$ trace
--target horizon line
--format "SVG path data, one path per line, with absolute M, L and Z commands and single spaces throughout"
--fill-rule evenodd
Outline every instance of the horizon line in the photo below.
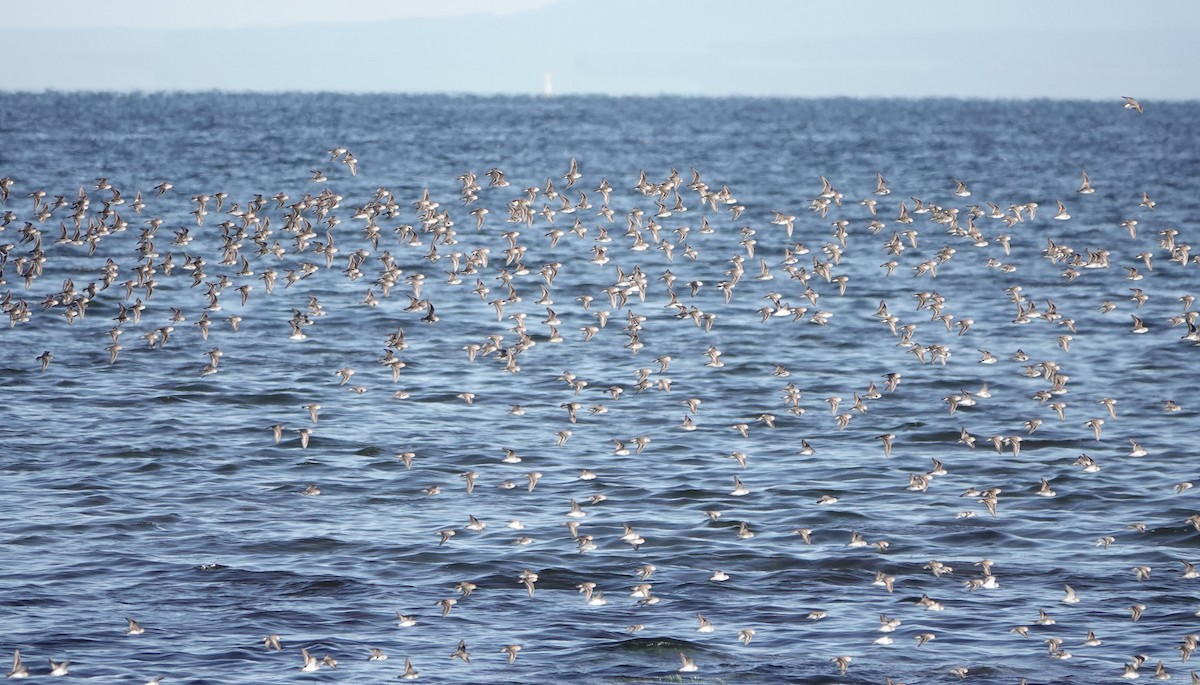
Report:
M 247 96 L 308 95 L 334 95 L 359 97 L 382 96 L 433 96 L 488 99 L 503 98 L 542 100 L 578 98 L 645 99 L 667 98 L 672 99 L 699 99 L 812 100 L 894 100 L 909 101 L 932 100 L 955 100 L 985 102 L 1080 102 L 1097 103 L 1111 101 L 1121 102 L 1124 95 L 1075 97 L 1066 98 L 1041 95 L 1026 96 L 938 95 L 810 95 L 735 93 L 723 95 L 667 92 L 651 93 L 558 92 L 549 96 L 542 93 L 519 92 L 343 90 L 329 89 L 286 89 L 272 90 L 211 88 L 203 89 L 72 89 L 68 88 L 16 89 L 0 88 L 0 96 L 27 95 L 114 95 L 137 96 L 164 95 L 224 95 Z M 1200 103 L 1200 98 L 1150 97 L 1137 96 L 1139 100 L 1158 103 L 1183 104 Z

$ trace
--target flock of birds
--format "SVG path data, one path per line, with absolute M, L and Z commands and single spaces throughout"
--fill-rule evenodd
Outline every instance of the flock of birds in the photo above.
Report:
M 928 367 L 960 363 L 957 340 L 969 348 L 978 323 L 936 290 L 938 273 L 976 250 L 988 272 L 1007 275 L 1029 266 L 1008 258 L 1034 241 L 1026 227 L 1068 222 L 1096 190 L 1083 169 L 1075 196 L 1058 200 L 1051 213 L 1033 202 L 977 203 L 967 181 L 947 183 L 956 206 L 917 199 L 895 200 L 885 176 L 877 173 L 873 194 L 850 201 L 831 180 L 820 177 L 804 214 L 747 207 L 726 185 L 711 185 L 696 169 L 655 179 L 642 171 L 627 202 L 607 179 L 588 182 L 574 158 L 562 176 L 514 192 L 501 169 L 459 175 L 461 215 L 427 191 L 408 200 L 383 187 L 353 206 L 328 186 L 340 174 L 358 175 L 359 159 L 342 147 L 329 150 L 328 167 L 312 171 L 313 193 L 233 198 L 221 191 L 190 196 L 188 217 L 155 214 L 154 204 L 179 192 L 169 181 L 131 195 L 104 178 L 70 196 L 24 187 L 13 177 L 0 178 L 0 304 L 11 328 L 67 324 L 53 336 L 73 335 L 101 309 L 106 313 L 103 364 L 146 363 L 147 353 L 179 344 L 211 346 L 197 355 L 195 378 L 223 373 L 221 339 L 237 335 L 254 302 L 341 278 L 358 294 L 354 306 L 397 322 L 387 339 L 369 341 L 394 401 L 412 396 L 397 384 L 421 377 L 406 359 L 413 327 L 437 330 L 442 319 L 476 311 L 471 330 L 494 329 L 451 351 L 462 364 L 488 364 L 499 378 L 517 378 L 539 346 L 588 343 L 619 323 L 621 349 L 634 366 L 631 383 L 605 386 L 567 369 L 555 379 L 564 394 L 559 421 L 544 430 L 557 448 L 568 445 L 581 423 L 602 421 L 627 396 L 670 393 L 689 384 L 668 374 L 689 363 L 655 347 L 655 326 L 689 326 L 702 341 L 721 330 L 770 345 L 791 335 L 766 328 L 737 331 L 722 327 L 732 309 L 768 321 L 802 322 L 836 332 L 838 320 L 828 301 L 854 294 L 856 283 L 840 266 L 861 252 L 881 261 L 876 274 L 892 283 L 870 318 L 905 353 L 895 370 L 822 398 L 830 430 L 839 433 Z M 1115 432 L 1129 445 L 1128 458 L 1148 457 L 1144 437 L 1119 432 L 1120 387 L 1084 408 L 1071 400 L 1068 417 L 1070 345 L 1090 332 L 1053 300 L 1038 300 L 1015 283 L 1000 291 L 1015 312 L 1010 322 L 987 322 L 1004 339 L 1003 326 L 1049 325 L 1057 358 L 1036 358 L 1016 348 L 1000 355 L 979 348 L 978 366 L 1004 368 L 1039 385 L 1019 429 L 987 436 L 960 429 L 959 448 L 1019 456 L 1024 442 L 1053 423 L 1072 424 L 1098 443 Z M 1154 230 L 1159 249 L 1130 256 L 1125 247 L 1076 249 L 1050 236 L 1040 254 L 1065 285 L 1094 270 L 1120 270 L 1129 282 L 1129 305 L 1110 298 L 1093 304 L 1100 312 L 1128 311 L 1130 335 L 1178 329 L 1182 345 L 1200 345 L 1194 296 L 1185 292 L 1169 319 L 1142 315 L 1142 304 L 1159 295 L 1148 286 L 1162 271 L 1191 269 L 1200 259 L 1179 229 L 1155 224 L 1156 200 L 1142 192 L 1117 230 L 1130 239 Z M 813 457 L 820 446 L 785 429 L 806 413 L 803 372 L 780 361 L 750 381 L 780 385 L 778 408 L 716 424 L 705 419 L 721 398 L 693 395 L 676 400 L 680 421 L 655 433 L 611 438 L 611 455 L 642 455 L 680 432 L 723 431 L 728 437 L 794 441 L 799 457 Z M 628 523 L 612 542 L 588 530 L 587 521 L 605 494 L 570 496 L 562 519 L 574 550 L 583 555 L 613 543 L 636 561 L 631 596 L 641 608 L 656 606 L 654 544 Z M 1041 637 L 1046 656 L 1060 661 L 1103 643 L 1092 631 L 1074 641 L 1044 632 L 1055 621 L 1041 609 L 1037 617 L 1010 630 L 1020 637 Z M 263 427 L 263 439 L 311 450 L 323 407 L 316 399 L 298 407 L 292 420 Z M 280 344 L 299 344 L 320 331 L 327 303 L 310 293 L 279 328 Z M 91 361 L 48 348 L 26 362 L 30 373 L 86 373 Z M 1003 516 L 1005 487 L 970 488 L 962 497 L 982 507 L 961 510 L 958 518 Z M 379 375 L 343 365 L 330 373 L 331 387 L 361 395 L 377 389 Z M 746 497 L 753 458 L 749 448 L 730 451 L 730 498 Z M 1119 676 L 1170 678 L 1165 658 L 1129 655 Z M 446 546 L 487 528 L 486 520 L 471 514 L 464 525 L 429 532 L 428 545 Z M 8 678 L 70 674 L 67 659 L 32 667 L 16 648 Z M 988 383 L 941 398 L 947 415 L 988 402 Z M 339 657 L 296 646 L 294 667 L 303 673 L 338 668 Z M 970 593 L 999 587 L 994 562 L 983 557 L 963 584 Z M 436 608 L 441 617 L 470 609 L 475 583 L 463 581 Z M 949 469 L 937 459 L 901 487 L 925 494 Z M 686 352 L 718 374 L 730 356 L 713 341 Z M 494 483 L 501 489 L 535 491 L 545 473 L 535 470 Z M 893 554 L 892 543 L 853 531 L 845 546 Z M 873 645 L 890 645 L 904 621 L 882 613 Z M 879 457 L 889 460 L 906 436 L 892 430 L 875 435 Z M 831 676 L 853 670 L 856 653 L 823 656 Z M 1183 663 L 1200 644 L 1200 634 L 1181 631 L 1177 654 Z M 945 561 L 930 560 L 914 571 L 940 579 L 955 572 Z M 499 380 L 456 395 L 468 407 L 499 387 Z M 596 582 L 576 587 L 589 606 L 609 602 Z M 735 246 L 718 260 L 700 253 L 715 235 Z M 534 597 L 540 573 L 527 567 L 513 585 Z M 468 468 L 455 490 L 469 495 L 486 477 Z M 517 546 L 536 542 L 519 519 L 507 522 Z M 879 569 L 870 585 L 893 593 L 897 574 Z M 744 624 L 729 641 L 748 646 L 761 631 Z M 685 280 L 689 264 L 716 264 L 721 271 Z M 491 649 L 514 665 L 524 645 L 508 644 Z M 693 673 L 705 665 L 680 651 L 677 672 Z M 1086 474 L 1100 470 L 1099 461 L 1082 453 L 1073 464 Z M 1177 397 L 1154 400 L 1167 416 L 1184 411 Z M 511 467 L 529 456 L 506 445 L 500 462 Z M 1051 480 L 1044 477 L 1032 489 L 1040 498 L 1056 497 Z M 789 532 L 810 546 L 822 531 L 804 527 Z M 282 651 L 286 639 L 273 633 L 261 639 L 267 651 Z M 449 658 L 472 664 L 466 640 L 460 640 Z M 156 306 L 162 292 L 200 305 Z M 695 612 L 697 633 L 717 632 L 713 620 Z M 918 606 L 939 613 L 945 603 L 922 593 Z M 908 638 L 919 648 L 939 637 L 924 629 Z M 397 627 L 410 628 L 425 618 L 397 612 Z M 132 257 L 117 247 L 126 233 L 137 235 Z M 737 574 L 713 568 L 708 581 L 724 584 Z M 421 454 L 400 450 L 395 456 L 410 470 Z M 506 410 L 515 422 L 531 408 L 515 401 Z M 1062 604 L 1087 601 L 1065 583 Z M 425 498 L 447 493 L 452 487 L 436 484 L 420 491 Z M 131 617 L 124 632 L 133 639 L 147 631 Z M 1140 564 L 1132 570 L 1140 581 L 1161 570 Z M 1200 575 L 1187 560 L 1180 560 L 1183 580 Z M 48 275 L 68 272 L 60 286 L 43 287 Z M 407 656 L 399 678 L 420 677 Z M 482 206 L 503 193 L 505 213 Z M 1133 624 L 1148 607 L 1139 602 L 1128 609 Z M 749 540 L 756 532 L 741 520 L 736 535 Z M 576 477 L 584 484 L 601 476 L 586 467 Z M 839 497 L 825 493 L 814 504 L 834 507 Z M 716 506 L 703 512 L 715 524 L 726 511 Z M 319 483 L 297 488 L 305 496 L 320 496 Z M 365 659 L 383 662 L 389 655 L 375 647 Z M 1117 540 L 1109 534 L 1094 541 L 1103 550 Z M 865 218 L 846 218 L 853 206 L 864 207 Z M 967 679 L 971 668 L 960 665 L 949 673 Z M 803 619 L 821 621 L 826 612 L 815 609 Z M 1125 107 L 1142 113 L 1142 105 L 1127 97 Z M 556 262 L 555 251 L 572 252 L 571 258 Z M 1200 530 L 1200 513 L 1185 522 Z M 565 280 L 578 295 L 563 297 Z

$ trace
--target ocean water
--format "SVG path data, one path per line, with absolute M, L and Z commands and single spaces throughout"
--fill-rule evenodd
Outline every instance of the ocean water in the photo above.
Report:
M 1197 353 L 1191 322 L 1200 266 L 1189 251 L 1200 209 L 1200 104 L 1147 102 L 1144 114 L 1107 102 L 282 95 L 2 93 L 0 175 L 12 179 L 0 241 L 0 475 L 0 650 L 19 650 L 33 678 L 48 679 L 48 660 L 71 659 L 70 678 L 84 682 L 250 683 L 394 681 L 410 658 L 422 681 L 451 683 L 624 682 L 807 683 L 959 682 L 1004 683 L 1118 682 L 1131 661 L 1188 680 L 1187 637 L 1200 632 L 1197 532 Z M 304 673 L 301 648 L 339 664 Z M 502 169 L 509 186 L 489 186 L 488 170 Z M 283 651 L 265 649 L 265 635 L 279 635 Z M 630 595 L 643 582 L 656 602 Z M 450 658 L 463 640 L 471 661 Z M 684 653 L 699 670 L 679 673 Z M 891 193 L 875 195 L 878 172 Z M 511 665 L 503 647 L 522 646 Z

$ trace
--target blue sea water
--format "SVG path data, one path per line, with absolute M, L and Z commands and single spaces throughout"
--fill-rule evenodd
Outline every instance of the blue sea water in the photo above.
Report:
M 88 682 L 280 683 L 393 681 L 409 657 L 423 681 L 454 683 L 590 682 L 908 683 L 970 682 L 1116 682 L 1137 654 L 1187 680 L 1181 645 L 1200 629 L 1198 586 L 1182 562 L 1199 562 L 1196 495 L 1197 352 L 1187 324 L 1200 279 L 1189 248 L 1200 209 L 1200 104 L 1148 102 L 1142 115 L 1113 102 L 630 98 L 497 98 L 403 95 L 0 93 L 0 175 L 13 179 L 0 238 L 0 474 L 0 650 L 19 649 L 34 678 L 48 678 L 47 660 L 71 659 L 71 678 Z M 301 647 L 339 666 L 302 673 Z M 530 199 L 531 221 L 507 221 L 520 199 Z M 611 183 L 611 221 L 602 216 L 601 178 Z M 593 582 L 607 603 L 589 605 L 579 587 Z M 464 202 L 460 177 L 471 172 L 481 187 Z M 658 603 L 640 603 L 630 588 L 645 581 Z M 327 151 L 342 146 L 358 160 L 355 172 Z M 502 169 L 510 186 L 489 187 L 491 168 Z M 500 351 L 467 356 L 494 336 Z M 283 652 L 263 648 L 269 634 L 280 635 Z M 471 663 L 449 658 L 463 640 Z M 684 652 L 699 670 L 677 674 Z M 393 381 L 388 352 L 405 363 Z M 997 489 L 995 517 L 981 500 Z M 567 190 L 570 160 L 582 176 Z M 510 666 L 502 647 L 523 646 Z M 532 596 L 519 577 L 538 574 Z M 901 622 L 880 633 L 880 614 Z M 626 524 L 645 542 L 623 542 Z M 385 258 L 400 272 L 389 288 Z M 146 632 L 125 636 L 128 617 Z M 877 172 L 892 192 L 875 195 Z M 794 216 L 791 236 L 775 215 Z M 444 618 L 438 601 L 459 599 Z M 1096 191 L 1081 195 L 1081 171 Z M 261 275 L 279 274 L 270 294 Z

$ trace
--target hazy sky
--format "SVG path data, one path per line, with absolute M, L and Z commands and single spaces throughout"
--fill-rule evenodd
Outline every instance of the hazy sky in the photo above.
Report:
M 8 66 L 0 72 L 0 90 L 180 90 L 406 92 L 539 94 L 545 73 L 552 73 L 554 93 L 798 96 L 882 96 L 1043 97 L 1109 99 L 1129 95 L 1143 99 L 1200 99 L 1200 40 L 1200 3 L 1196 0 L 1057 2 L 1053 0 L 823 0 L 359 0 L 209 0 L 202 3 L 149 0 L 3 0 L 0 29 Z

